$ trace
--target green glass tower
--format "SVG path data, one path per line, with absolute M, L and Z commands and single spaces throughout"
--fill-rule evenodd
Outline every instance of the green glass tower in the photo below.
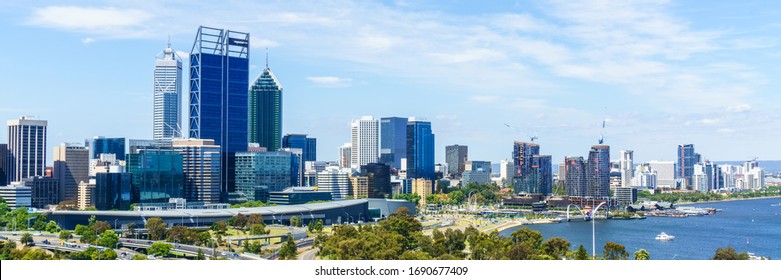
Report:
M 266 59 L 266 66 L 258 77 L 250 87 L 249 92 L 249 108 L 248 137 L 250 143 L 257 143 L 262 147 L 266 147 L 268 151 L 275 151 L 279 150 L 281 146 L 282 116 L 282 86 L 268 66 L 268 59 Z

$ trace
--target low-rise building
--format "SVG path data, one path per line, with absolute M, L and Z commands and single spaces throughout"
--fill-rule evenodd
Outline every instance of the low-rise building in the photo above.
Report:
M 10 185 L 6 186 L 0 186 L 0 195 L 5 201 L 9 208 L 13 210 L 21 207 L 25 207 L 29 208 L 32 204 L 32 188 L 25 186 L 19 182 L 15 182 Z

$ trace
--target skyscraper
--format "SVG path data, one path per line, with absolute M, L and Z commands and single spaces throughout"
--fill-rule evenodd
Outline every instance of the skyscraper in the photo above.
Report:
M 340 168 L 351 168 L 352 143 L 345 143 L 345 144 L 341 146 L 338 148 L 339 152 L 339 155 L 338 164 Z
M 360 169 L 361 177 L 367 177 L 368 185 L 367 198 L 390 198 L 392 193 L 390 181 L 390 166 L 379 163 L 370 163 L 365 165 L 362 165 Z
M 609 145 L 593 145 L 588 155 L 587 172 L 588 196 L 597 199 L 601 199 L 609 196 L 609 187 L 610 183 L 609 178 L 610 168 Z
M 379 129 L 379 122 L 370 116 L 363 116 L 361 119 L 352 121 L 351 126 L 351 136 L 352 144 L 350 165 L 351 163 L 351 168 L 358 169 L 362 166 L 371 163 L 375 163 L 378 161 Z
M 128 173 L 131 173 L 131 201 L 134 203 L 168 203 L 170 198 L 183 198 L 184 190 L 183 158 L 181 154 L 175 151 L 169 150 L 158 150 L 148 149 L 139 151 L 137 154 L 128 154 L 126 166 Z
M 432 180 L 435 176 L 434 170 L 435 160 L 435 135 L 432 133 L 431 122 L 410 118 L 407 125 L 407 154 L 406 158 L 407 168 L 407 178 L 413 179 L 418 178 L 422 178 Z
M 401 162 L 402 158 L 406 158 L 407 130 L 407 125 L 408 119 L 399 117 L 386 117 L 380 119 L 380 162 L 389 165 L 397 170 L 401 168 Z
M 114 154 L 117 160 L 125 160 L 125 138 L 106 138 L 102 136 L 97 136 L 89 141 L 89 149 L 90 159 L 99 159 L 101 154 Z
M 675 176 L 677 178 L 685 179 L 685 185 L 690 187 L 693 183 L 692 179 L 694 164 L 699 163 L 700 161 L 700 155 L 695 153 L 694 148 L 694 144 L 679 144 L 677 150 L 677 158 Z
M 586 166 L 583 157 L 565 157 L 564 165 L 565 167 L 565 187 L 567 195 L 573 197 L 583 197 L 587 196 L 588 190 Z
M 450 146 L 446 146 L 446 159 L 448 174 L 449 177 L 460 176 L 465 169 L 465 163 L 468 159 L 468 146 L 460 145 L 452 145 Z
M 305 134 L 286 134 L 282 139 L 282 148 L 294 148 L 302 150 L 302 159 L 304 162 L 309 161 L 316 161 L 316 138 L 310 138 Z
M 54 176 L 59 181 L 60 187 L 60 201 L 69 200 L 76 200 L 78 197 L 78 187 L 80 182 L 85 182 L 89 180 L 89 151 L 86 147 L 64 143 L 54 148 Z
M 236 171 L 237 191 L 242 193 L 248 198 L 254 198 L 255 187 L 260 186 L 267 186 L 269 192 L 281 191 L 291 186 L 291 178 L 292 176 L 291 163 L 293 156 L 290 152 L 275 151 L 273 152 L 245 152 L 236 154 Z
M 621 182 L 621 186 L 626 188 L 632 186 L 632 180 L 634 172 L 633 163 L 633 150 L 620 150 L 620 162 Z
M 251 86 L 249 90 L 249 109 L 248 138 L 250 143 L 258 143 L 262 147 L 266 147 L 268 151 L 275 151 L 279 149 L 280 145 L 282 126 L 282 99 L 283 87 L 274 74 L 268 66 L 268 59 L 266 59 L 266 66 Z
M 350 184 L 349 173 L 343 172 L 337 167 L 327 167 L 324 171 L 318 173 L 317 180 L 318 191 L 323 191 L 330 192 L 333 200 L 340 200 L 347 199 L 351 196 L 350 189 Z
M 169 140 L 175 138 L 181 137 L 181 107 L 182 75 L 182 63 L 180 58 L 171 47 L 169 42 L 168 47 L 163 50 L 156 58 L 154 65 L 154 77 L 153 81 L 154 97 L 153 126 L 153 140 Z
M 213 139 L 215 145 L 221 146 L 221 164 L 222 192 L 226 193 L 235 191 L 235 153 L 247 151 L 248 147 L 248 94 L 249 42 L 249 33 L 239 32 L 200 26 L 190 56 L 190 79 L 189 138 Z
M 184 197 L 189 201 L 194 201 L 210 203 L 218 203 L 220 200 L 220 171 L 221 167 L 220 146 L 214 145 L 214 141 L 210 139 L 175 139 L 173 142 L 173 149 L 181 154 L 183 158 L 183 169 L 185 181 Z
M 92 194 L 92 199 L 94 202 L 94 206 L 99 210 L 109 210 L 113 209 L 124 210 L 129 210 L 131 203 L 131 174 L 123 172 L 102 172 L 96 174 L 94 191 Z
M 9 182 L 18 182 L 25 178 L 45 175 L 47 130 L 47 121 L 43 120 L 35 120 L 30 117 L 22 117 L 17 120 L 7 120 L 8 132 L 7 177 Z
M 8 172 L 7 174 L 8 168 L 7 169 L 8 164 L 8 145 L 6 144 L 0 144 L 0 186 L 4 186 L 8 185 Z
M 513 166 L 514 172 L 512 179 L 514 191 L 518 194 L 522 192 L 531 194 L 535 193 L 548 194 L 551 190 L 551 179 L 547 179 L 545 176 L 552 176 L 551 171 L 550 160 L 550 156 L 540 156 L 540 146 L 534 143 L 515 141 L 512 154 L 513 158 Z

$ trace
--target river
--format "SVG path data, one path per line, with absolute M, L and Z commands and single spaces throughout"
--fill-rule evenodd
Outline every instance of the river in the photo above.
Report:
M 651 217 L 639 220 L 595 220 L 597 253 L 601 255 L 602 248 L 607 241 L 616 242 L 625 246 L 631 257 L 632 253 L 640 249 L 646 249 L 650 254 L 652 259 L 661 260 L 679 259 L 686 260 L 708 260 L 714 255 L 717 248 L 731 246 L 739 252 L 747 251 L 776 260 L 781 259 L 781 206 L 770 206 L 774 204 L 781 204 L 781 198 L 762 199 L 693 204 L 690 206 L 715 208 L 723 210 L 715 214 L 697 217 L 676 218 L 672 217 Z M 544 238 L 561 237 L 569 241 L 573 250 L 582 244 L 591 254 L 592 240 L 592 223 L 580 221 L 555 224 L 525 225 L 530 228 L 541 232 Z M 675 236 L 673 241 L 659 241 L 654 238 L 662 232 Z M 500 234 L 506 236 L 520 227 L 503 230 Z

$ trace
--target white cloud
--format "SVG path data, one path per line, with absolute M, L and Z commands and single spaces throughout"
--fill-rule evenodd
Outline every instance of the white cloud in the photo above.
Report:
M 438 120 L 442 120 L 453 121 L 457 119 L 457 115 L 453 115 L 439 114 L 441 115 L 437 115 L 434 117 Z
M 138 9 L 121 9 L 113 7 L 88 7 L 66 6 L 50 6 L 48 7 L 34 9 L 32 16 L 28 19 L 27 23 L 31 25 L 77 32 L 120 37 L 133 37 L 139 33 L 139 28 L 153 18 L 152 14 L 146 11 Z
M 748 104 L 737 104 L 739 105 L 732 106 L 727 108 L 727 112 L 734 113 L 740 113 L 745 112 L 751 110 L 752 107 Z
M 322 87 L 347 87 L 351 86 L 352 80 L 351 78 L 344 78 L 333 76 L 310 76 L 305 78 L 314 84 L 314 85 Z
M 256 48 L 272 48 L 280 46 L 279 42 L 272 40 L 264 38 L 259 38 L 252 36 L 250 36 L 250 44 L 251 48 L 255 49 Z
M 471 100 L 482 103 L 491 103 L 496 101 L 499 100 L 499 97 L 497 96 L 479 95 L 474 96 L 470 97 Z
M 722 129 L 718 129 L 717 132 L 725 134 L 730 134 L 735 132 L 735 130 L 734 129 L 726 128 L 720 128 Z
M 81 42 L 84 44 L 89 44 L 94 42 L 96 41 L 92 38 L 87 37 L 82 39 L 81 38 Z

